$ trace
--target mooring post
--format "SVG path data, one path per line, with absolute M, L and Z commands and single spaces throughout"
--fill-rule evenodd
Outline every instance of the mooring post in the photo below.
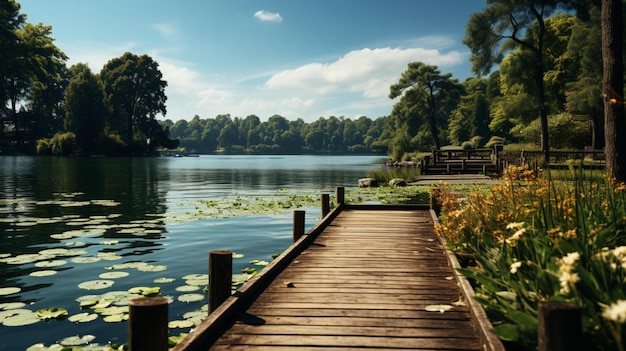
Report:
M 135 351 L 165 351 L 169 349 L 168 340 L 168 299 L 161 297 L 149 297 L 147 298 L 140 298 L 131 300 L 129 304 L 129 322 L 128 327 L 129 349 Z
M 215 310 L 231 295 L 232 277 L 232 252 L 227 250 L 214 250 L 209 253 L 209 314 Z
M 547 301 L 543 302 L 539 302 L 538 309 L 539 326 L 538 327 L 538 351 L 556 351 L 575 350 L 580 349 L 582 332 L 582 319 L 581 308 L 573 302 L 554 301 Z
M 345 188 L 343 187 L 337 187 L 336 190 L 337 204 L 345 204 Z
M 295 210 L 293 213 L 293 242 L 296 242 L 298 240 L 304 235 L 305 231 L 305 211 L 299 210 Z
M 330 195 L 328 194 L 322 194 L 321 197 L 321 206 L 322 218 L 326 217 L 326 216 L 330 211 Z

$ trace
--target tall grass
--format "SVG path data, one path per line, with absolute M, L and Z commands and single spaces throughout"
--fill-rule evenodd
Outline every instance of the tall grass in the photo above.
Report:
M 442 206 L 441 220 L 436 230 L 457 254 L 476 265 L 462 268 L 461 272 L 476 283 L 477 299 L 484 307 L 494 326 L 494 332 L 514 350 L 535 350 L 537 346 L 537 308 L 539 301 L 572 301 L 582 308 L 585 345 L 580 349 L 589 350 L 624 350 L 625 330 L 621 327 L 626 321 L 626 211 L 626 185 L 579 171 L 573 180 L 547 175 L 541 178 L 528 169 L 511 167 L 505 173 L 500 184 L 493 186 L 489 192 L 471 191 L 469 196 L 460 197 L 444 188 L 440 190 L 439 200 Z

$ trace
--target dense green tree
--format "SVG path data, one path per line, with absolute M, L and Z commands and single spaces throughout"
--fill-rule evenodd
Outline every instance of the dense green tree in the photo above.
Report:
M 462 143 L 476 137 L 484 143 L 486 143 L 491 135 L 489 128 L 490 116 L 489 102 L 486 94 L 488 80 L 484 78 L 468 78 L 463 84 L 466 94 L 461 99 L 450 120 L 449 127 L 449 134 L 450 142 L 454 145 L 462 145 Z
M 51 26 L 26 24 L 18 33 L 29 54 L 30 85 L 27 94 L 27 107 L 31 110 L 31 117 L 30 123 L 33 129 L 32 133 L 34 138 L 48 137 L 61 128 L 64 117 L 64 93 L 69 81 L 69 75 L 66 65 L 67 56 L 58 48 L 54 44 Z
M 51 36 L 52 27 L 40 24 L 34 25 L 28 23 L 24 24 L 25 16 L 15 15 L 15 10 L 19 11 L 19 5 L 9 2 L 0 8 L 3 12 L 0 17 L 14 19 L 4 23 L 8 27 L 1 30 L 5 33 L 0 35 L 7 40 L 7 48 L 9 53 L 2 55 L 3 67 L 0 71 L 3 76 L 2 86 L 0 93 L 4 98 L 3 103 L 9 102 L 10 107 L 11 123 L 15 141 L 18 147 L 24 142 L 23 132 L 28 130 L 30 141 L 34 142 L 35 135 L 34 130 L 37 124 L 44 125 L 46 121 L 37 120 L 38 115 L 31 113 L 18 114 L 18 103 L 23 102 L 29 103 L 33 97 L 43 99 L 42 91 L 55 97 L 56 101 L 48 101 L 51 109 L 62 100 L 62 94 L 53 88 L 56 83 L 62 84 L 63 77 L 64 63 L 67 58 L 64 53 L 53 44 L 54 40 Z M 5 10 L 10 11 L 4 14 Z
M 111 116 L 109 123 L 109 128 L 114 129 L 118 126 L 124 126 L 120 131 L 129 145 L 142 138 L 149 138 L 152 136 L 144 134 L 148 131 L 140 129 L 149 124 L 149 120 L 154 120 L 157 114 L 166 115 L 166 99 L 165 90 L 167 83 L 162 78 L 162 74 L 158 67 L 158 63 L 146 54 L 139 56 L 127 52 L 120 57 L 110 60 L 102 69 L 100 75 L 104 86 L 105 102 L 110 110 Z
M 572 71 L 579 73 L 573 80 L 567 83 L 566 102 L 566 111 L 579 115 L 590 121 L 592 132 L 592 138 L 591 145 L 593 149 L 600 150 L 604 148 L 604 127 L 603 104 L 601 95 L 602 65 L 600 12 L 600 5 L 590 10 L 590 16 L 584 21 L 580 19 L 572 29 L 572 35 L 569 42 L 568 53 L 571 57 L 574 64 Z
M 86 64 L 79 63 L 69 68 L 73 75 L 65 92 L 65 102 L 66 116 L 64 125 L 66 130 L 76 135 L 76 142 L 79 148 L 84 152 L 90 153 L 94 151 L 98 143 L 97 141 L 104 133 L 106 110 L 104 103 L 104 91 L 100 80 L 90 69 Z
M 393 99 L 401 97 L 394 107 L 392 112 L 399 122 L 398 126 L 409 134 L 401 138 L 402 143 L 412 139 L 417 135 L 417 127 L 422 124 L 423 119 L 426 119 L 435 150 L 440 149 L 442 144 L 440 136 L 440 129 L 443 124 L 445 128 L 450 113 L 455 106 L 462 91 L 462 87 L 457 80 L 452 78 L 452 74 L 441 74 L 436 66 L 427 65 L 421 62 L 413 62 L 408 64 L 407 70 L 403 72 L 399 82 L 391 86 L 389 97 Z
M 541 146 L 547 160 L 549 156 L 548 123 L 548 113 L 546 103 L 544 76 L 545 71 L 544 64 L 545 47 L 544 43 L 546 31 L 545 19 L 549 17 L 560 7 L 577 5 L 580 1 L 538 0 L 534 1 L 520 0 L 488 0 L 488 6 L 481 12 L 473 14 L 467 24 L 466 36 L 463 42 L 470 48 L 473 71 L 479 75 L 484 75 L 489 73 L 494 64 L 499 63 L 507 52 L 518 47 L 522 47 L 530 53 L 532 60 L 530 73 L 535 84 L 536 99 L 538 108 L 541 127 Z

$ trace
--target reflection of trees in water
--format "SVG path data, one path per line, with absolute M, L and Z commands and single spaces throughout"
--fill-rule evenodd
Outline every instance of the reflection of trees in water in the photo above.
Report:
M 90 252 L 84 256 L 95 256 L 93 247 L 97 246 L 98 252 L 118 252 L 122 255 L 136 256 L 152 253 L 163 246 L 158 242 L 165 230 L 165 223 L 153 215 L 163 214 L 168 210 L 165 202 L 169 174 L 166 167 L 161 167 L 157 159 L 139 158 L 75 158 L 53 157 L 0 157 L 0 251 L 15 256 L 22 254 L 34 254 L 46 248 L 62 247 L 83 241 L 88 242 L 78 246 Z M 78 236 L 63 240 L 53 239 L 51 235 L 81 230 L 95 232 L 94 236 L 103 240 L 113 238 L 121 240 L 119 245 L 100 245 L 91 238 L 87 239 Z M 0 280 L 7 283 L 12 278 L 28 274 L 35 269 L 31 264 L 10 264 L 0 263 L 3 267 Z M 120 233 L 120 229 L 132 224 L 139 228 L 146 221 L 150 223 L 147 233 L 139 231 L 135 234 Z M 30 285 L 26 291 L 45 287 L 45 285 Z M 71 260 L 71 257 L 60 256 L 54 259 Z

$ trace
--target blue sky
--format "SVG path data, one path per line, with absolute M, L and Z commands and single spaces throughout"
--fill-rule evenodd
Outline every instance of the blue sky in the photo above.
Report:
M 450 73 L 461 81 L 470 76 L 469 49 L 461 43 L 469 16 L 487 6 L 484 0 L 269 0 L 188 0 L 175 2 L 170 0 L 82 0 L 17 0 L 31 23 L 41 23 L 52 26 L 56 45 L 69 56 L 69 63 L 86 62 L 96 74 L 107 61 L 128 51 L 138 55 L 147 54 L 157 61 L 167 83 L 167 119 L 212 118 L 219 114 L 243 117 L 254 114 L 264 120 L 277 113 L 291 120 L 301 118 L 308 122 L 329 116 L 356 118 L 363 115 L 373 118 L 388 115 L 395 101 L 388 98 L 389 86 L 397 81 L 409 62 L 419 61 L 438 66 L 442 73 Z

